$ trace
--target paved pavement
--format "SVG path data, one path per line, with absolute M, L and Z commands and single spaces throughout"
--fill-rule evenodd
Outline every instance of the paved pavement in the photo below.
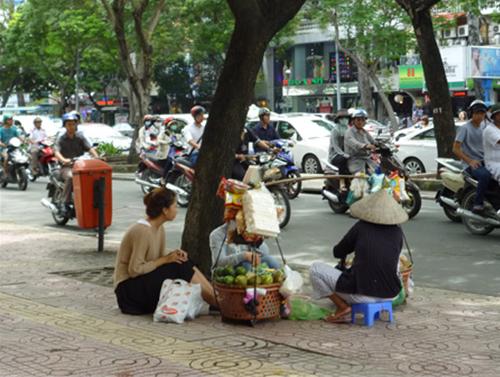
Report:
M 461 376 L 494 377 L 500 376 L 500 298 L 418 287 L 408 303 L 395 311 L 395 323 L 377 321 L 372 329 L 357 325 L 332 325 L 321 321 L 297 322 L 287 320 L 260 323 L 255 327 L 225 324 L 216 316 L 205 316 L 182 325 L 153 323 L 150 316 L 127 316 L 119 313 L 109 279 L 117 245 L 109 242 L 104 253 L 95 253 L 95 239 L 46 229 L 4 222 L 0 224 L 1 253 L 0 266 L 0 376 L 114 376 L 118 377 L 149 376 L 402 376 L 428 377 Z

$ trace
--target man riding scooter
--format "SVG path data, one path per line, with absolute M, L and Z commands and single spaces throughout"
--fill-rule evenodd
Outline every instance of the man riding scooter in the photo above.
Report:
M 485 118 L 487 110 L 486 104 L 480 100 L 475 100 L 470 105 L 468 110 L 470 120 L 463 126 L 458 131 L 453 147 L 453 153 L 461 160 L 468 165 L 467 172 L 478 181 L 472 212 L 478 214 L 482 214 L 484 210 L 484 196 L 489 184 L 491 175 L 484 165 L 483 138 L 483 133 L 485 126 Z
M 364 129 L 368 115 L 364 109 L 356 109 L 352 114 L 353 126 L 345 132 L 344 141 L 344 151 L 349 157 L 347 164 L 350 173 L 355 174 L 361 172 L 365 172 L 367 168 L 371 170 L 376 168 L 376 164 L 371 158 L 371 153 L 376 150 L 375 141 L 373 137 Z
M 6 176 L 8 169 L 8 162 L 7 147 L 10 140 L 14 137 L 21 137 L 21 131 L 17 127 L 13 125 L 13 116 L 9 114 L 3 114 L 3 127 L 0 128 L 0 150 L 1 158 L 3 161 L 3 171 Z
M 78 117 L 74 114 L 65 114 L 63 117 L 63 127 L 65 128 L 66 132 L 60 136 L 56 143 L 54 152 L 55 156 L 62 165 L 61 172 L 61 178 L 65 183 L 63 194 L 65 201 L 65 206 L 61 209 L 63 213 L 70 210 L 71 196 L 73 190 L 72 173 L 72 163 L 74 158 L 82 156 L 85 152 L 89 152 L 94 158 L 99 158 L 98 154 L 86 137 L 82 133 L 77 131 L 77 127 Z

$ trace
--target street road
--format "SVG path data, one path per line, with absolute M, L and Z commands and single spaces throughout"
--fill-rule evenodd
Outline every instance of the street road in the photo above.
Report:
M 463 225 L 449 222 L 440 208 L 433 200 L 424 200 L 422 209 L 415 219 L 407 223 L 403 227 L 414 256 L 414 279 L 416 285 L 500 296 L 500 230 L 496 230 L 488 236 L 474 236 L 468 233 Z M 334 263 L 332 252 L 333 245 L 337 243 L 355 221 L 347 215 L 337 215 L 332 212 L 326 202 L 321 200 L 320 195 L 302 194 L 292 202 L 292 217 L 289 224 L 280 234 L 280 243 L 288 261 L 292 263 L 308 264 L 318 260 Z M 91 237 L 96 236 L 93 232 L 79 229 L 74 220 L 64 227 L 58 227 L 54 224 L 49 210 L 40 205 L 40 199 L 46 195 L 46 179 L 29 184 L 28 190 L 24 192 L 18 191 L 14 185 L 0 190 L 0 221 L 40 227 L 40 230 L 57 228 L 64 232 Z M 143 216 L 142 195 L 139 188 L 134 182 L 114 180 L 113 185 L 113 225 L 106 231 L 106 243 L 118 243 L 127 227 Z M 167 224 L 167 243 L 170 248 L 179 247 L 186 209 L 179 209 L 178 217 L 174 222 Z M 272 239 L 269 243 L 273 251 L 277 253 L 276 243 Z

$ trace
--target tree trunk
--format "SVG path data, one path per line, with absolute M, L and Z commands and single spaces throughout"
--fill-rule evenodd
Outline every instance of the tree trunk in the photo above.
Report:
M 374 118 L 374 113 L 372 97 L 372 90 L 369 76 L 367 71 L 363 69 L 358 66 L 358 86 L 360 95 L 361 105 L 368 113 L 369 117 Z
M 447 80 L 440 52 L 434 36 L 432 20 L 430 9 L 437 1 L 433 0 L 420 2 L 416 5 L 414 1 L 406 0 L 396 0 L 408 13 L 412 22 L 418 46 L 423 67 L 425 80 L 431 100 L 434 127 L 439 157 L 449 157 L 453 156 L 452 149 L 455 133 L 451 99 Z
M 3 93 L 2 94 L 2 103 L 1 107 L 5 107 L 14 89 L 16 80 L 13 80 L 8 90 L 7 90 Z
M 214 228 L 222 223 L 223 207 L 222 201 L 216 197 L 216 191 L 221 178 L 230 174 L 236 148 L 239 142 L 249 104 L 252 98 L 257 74 L 262 63 L 264 53 L 270 40 L 298 11 L 306 0 L 282 0 L 273 2 L 253 0 L 228 0 L 236 21 L 223 69 L 220 76 L 205 131 L 199 159 L 197 164 L 192 196 L 186 218 L 181 248 L 189 252 L 190 257 L 208 276 L 211 264 L 211 254 L 209 246 L 209 235 Z
M 21 89 L 17 89 L 16 91 L 17 99 L 18 106 L 26 106 L 25 98 L 24 97 L 24 93 Z

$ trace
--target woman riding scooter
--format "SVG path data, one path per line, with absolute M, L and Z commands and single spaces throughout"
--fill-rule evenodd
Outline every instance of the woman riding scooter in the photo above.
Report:
M 364 129 L 368 115 L 364 109 L 356 109 L 352 114 L 353 126 L 345 132 L 344 143 L 344 151 L 349 157 L 347 165 L 351 174 L 355 174 L 359 172 L 365 172 L 367 168 L 371 170 L 376 168 L 376 164 L 371 159 L 371 153 L 376 150 L 375 141 L 373 137 Z

